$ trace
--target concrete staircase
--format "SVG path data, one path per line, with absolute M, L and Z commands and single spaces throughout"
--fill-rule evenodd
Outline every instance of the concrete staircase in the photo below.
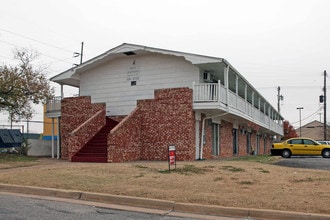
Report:
M 106 120 L 106 124 L 89 142 L 72 157 L 71 161 L 74 162 L 87 162 L 106 163 L 107 161 L 108 154 L 107 149 L 107 137 L 109 133 L 109 132 L 119 123 L 107 117 Z

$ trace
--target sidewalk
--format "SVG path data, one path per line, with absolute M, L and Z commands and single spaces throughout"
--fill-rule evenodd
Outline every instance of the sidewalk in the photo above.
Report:
M 215 217 L 228 217 L 252 219 L 267 219 L 290 220 L 330 220 L 330 215 L 325 215 L 294 212 L 289 212 L 270 210 L 239 208 L 206 205 L 182 203 L 178 203 L 174 201 L 141 198 L 125 196 L 120 196 L 96 193 L 68 190 L 62 190 L 56 189 L 14 185 L 0 184 L 0 191 L 4 192 L 26 194 L 33 195 L 81 201 L 101 203 L 123 206 L 131 206 L 131 207 L 153 210 L 154 212 L 169 213 L 173 212 L 179 214 L 190 213 L 200 215 L 207 215 Z

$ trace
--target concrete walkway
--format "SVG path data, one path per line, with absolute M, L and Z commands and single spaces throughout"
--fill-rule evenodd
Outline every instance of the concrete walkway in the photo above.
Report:
M 111 208 L 125 206 L 135 207 L 135 211 L 139 211 L 139 208 L 152 213 L 167 214 L 171 213 L 176 216 L 180 216 L 184 217 L 185 213 L 194 214 L 204 216 L 206 215 L 210 217 L 209 219 L 220 219 L 225 216 L 229 217 L 251 219 L 267 219 L 290 220 L 330 220 L 330 215 L 313 214 L 309 213 L 290 212 L 270 210 L 255 209 L 226 207 L 209 205 L 192 204 L 184 203 L 180 203 L 173 201 L 141 198 L 125 196 L 120 196 L 96 193 L 68 190 L 64 190 L 48 188 L 0 184 L 0 191 L 3 192 L 25 194 L 39 196 L 56 198 L 64 200 L 66 199 L 76 201 L 81 201 L 108 204 L 114 205 Z

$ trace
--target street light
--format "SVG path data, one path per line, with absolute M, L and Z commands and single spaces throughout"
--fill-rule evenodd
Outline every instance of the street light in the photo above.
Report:
M 301 109 L 302 111 L 303 107 L 297 107 L 297 108 L 299 111 L 299 115 L 300 129 L 300 138 L 301 136 Z

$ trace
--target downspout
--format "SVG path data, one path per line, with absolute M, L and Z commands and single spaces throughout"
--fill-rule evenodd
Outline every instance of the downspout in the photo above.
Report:
M 203 158 L 203 149 L 204 141 L 203 141 L 205 130 L 205 120 L 207 119 L 216 118 L 214 117 L 219 117 L 229 114 L 229 112 L 226 112 L 219 115 L 217 115 L 206 117 L 204 118 L 202 122 L 202 134 L 200 140 L 200 153 L 199 160 L 202 160 Z

